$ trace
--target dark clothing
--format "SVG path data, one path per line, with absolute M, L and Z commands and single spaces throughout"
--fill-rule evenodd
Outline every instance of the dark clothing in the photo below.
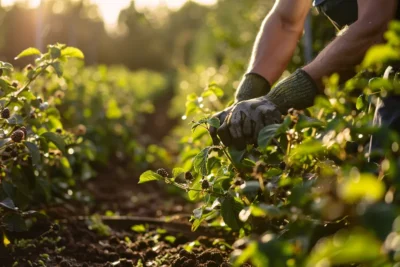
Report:
M 314 0 L 314 4 L 320 12 L 324 14 L 330 19 L 337 29 L 341 29 L 345 26 L 353 23 L 357 20 L 358 16 L 358 0 Z M 396 19 L 400 19 L 400 5 L 399 3 L 396 14 Z
M 335 27 L 339 30 L 346 26 L 355 22 L 358 18 L 358 0 L 314 0 L 314 4 L 320 12 L 326 15 L 331 20 Z M 379 100 L 376 108 L 374 120 L 374 125 L 381 126 L 386 126 L 400 134 L 400 95 L 389 95 L 389 96 Z M 374 135 L 371 140 L 370 148 L 372 152 L 383 148 L 385 137 L 383 136 Z M 400 68 L 388 68 L 386 75 L 389 79 L 389 72 L 398 72 Z M 400 0 L 399 1 L 396 14 L 395 19 L 400 19 Z

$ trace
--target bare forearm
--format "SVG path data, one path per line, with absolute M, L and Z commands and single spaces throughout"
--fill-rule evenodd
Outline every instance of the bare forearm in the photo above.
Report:
M 366 31 L 366 26 L 356 23 L 349 27 L 347 31 L 342 35 L 338 37 L 319 54 L 315 60 L 303 68 L 314 80 L 317 84 L 321 85 L 323 77 L 326 77 L 334 73 L 338 73 L 343 81 L 347 80 L 353 76 L 355 72 L 355 68 L 362 60 L 366 52 L 372 45 L 383 42 L 383 34 L 385 31 L 386 27 L 382 27 L 382 29 L 372 32 Z
M 362 60 L 366 52 L 372 45 L 383 42 L 383 36 L 391 19 L 394 19 L 398 4 L 396 0 L 387 0 L 383 1 L 369 0 L 358 0 L 359 8 L 358 20 L 354 23 L 341 35 L 336 38 L 330 45 L 325 48 L 313 62 L 303 68 L 322 89 L 322 78 L 337 72 L 341 78 L 342 83 L 352 77 L 355 72 L 355 68 Z
M 302 34 L 304 21 L 310 7 L 310 1 L 281 1 L 277 2 L 273 9 L 264 21 L 257 37 L 248 71 L 257 73 L 263 76 L 272 84 L 278 80 L 285 69 L 291 58 Z

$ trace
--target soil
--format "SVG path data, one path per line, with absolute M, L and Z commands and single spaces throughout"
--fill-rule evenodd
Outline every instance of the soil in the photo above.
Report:
M 0 266 L 58 266 L 63 267 L 110 266 L 200 266 L 204 267 L 229 266 L 230 238 L 224 232 L 204 227 L 193 233 L 190 229 L 189 217 L 194 206 L 178 195 L 172 195 L 168 193 L 156 183 L 145 185 L 137 185 L 137 179 L 132 179 L 112 177 L 109 172 L 104 172 L 97 178 L 84 186 L 94 198 L 93 204 L 89 206 L 77 203 L 58 206 L 46 207 L 48 217 L 38 217 L 28 232 L 16 234 L 9 234 L 8 238 L 13 242 L 8 246 L 5 255 L 0 255 Z M 112 217 L 101 216 L 92 214 L 104 215 L 108 211 L 114 212 Z M 130 229 L 135 225 L 141 225 L 143 229 Z

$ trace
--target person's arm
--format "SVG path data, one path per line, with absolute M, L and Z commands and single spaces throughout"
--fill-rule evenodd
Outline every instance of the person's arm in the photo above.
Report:
M 366 52 L 372 45 L 383 42 L 383 35 L 387 28 L 389 21 L 394 19 L 397 8 L 397 0 L 386 0 L 382 1 L 372 0 L 358 0 L 358 20 L 350 26 L 343 34 L 339 36 L 319 54 L 315 60 L 303 68 L 322 89 L 322 78 L 330 75 L 334 73 L 340 74 L 341 80 L 344 81 L 352 77 L 355 73 L 355 66 L 361 62 Z
M 262 23 L 262 26 L 256 40 L 252 56 L 248 70 L 251 73 L 256 73 L 262 76 L 268 80 L 271 85 L 279 79 L 289 62 L 303 33 L 304 23 L 311 6 L 311 0 L 277 0 L 273 8 Z

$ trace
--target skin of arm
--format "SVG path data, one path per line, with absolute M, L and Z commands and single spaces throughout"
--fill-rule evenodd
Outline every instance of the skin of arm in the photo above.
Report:
M 322 78 L 330 75 L 334 73 L 338 73 L 343 81 L 345 81 L 354 75 L 355 66 L 360 64 L 367 50 L 373 45 L 384 42 L 383 35 L 387 28 L 389 21 L 394 19 L 397 8 L 397 0 L 358 0 L 358 18 L 356 22 L 350 25 L 346 31 L 341 35 L 335 38 L 335 40 L 331 43 L 319 54 L 315 60 L 303 68 L 312 78 L 317 84 L 320 89 L 323 88 L 322 83 Z
M 311 6 L 311 0 L 277 0 L 273 8 L 263 22 L 255 43 L 248 71 L 259 74 L 268 80 L 270 84 L 274 84 L 280 77 L 287 66 L 296 48 L 298 42 L 302 35 L 304 22 Z

